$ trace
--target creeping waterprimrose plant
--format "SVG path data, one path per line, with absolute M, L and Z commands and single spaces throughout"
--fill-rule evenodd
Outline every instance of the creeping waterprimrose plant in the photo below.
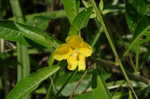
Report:
M 0 0 L 0 99 L 150 99 L 150 45 L 150 0 Z

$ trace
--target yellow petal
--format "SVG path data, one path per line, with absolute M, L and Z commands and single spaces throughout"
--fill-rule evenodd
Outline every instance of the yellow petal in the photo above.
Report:
M 78 67 L 78 71 L 85 70 L 86 68 L 85 57 L 81 55 L 79 55 Z
M 80 54 L 86 56 L 86 57 L 91 56 L 92 52 L 92 47 L 87 43 L 83 41 L 80 45 L 80 48 L 78 50 Z
M 59 61 L 64 60 L 62 59 L 67 59 L 68 57 L 72 52 L 72 50 L 68 44 L 63 44 L 61 45 L 54 51 L 53 55 L 54 59 L 58 60 Z
M 76 69 L 78 64 L 77 55 L 78 54 L 74 53 L 67 58 L 68 66 L 67 65 L 68 70 L 75 70 Z
M 68 44 L 73 48 L 79 48 L 80 47 L 80 43 L 84 40 L 78 35 L 73 35 L 66 38 L 67 45 Z

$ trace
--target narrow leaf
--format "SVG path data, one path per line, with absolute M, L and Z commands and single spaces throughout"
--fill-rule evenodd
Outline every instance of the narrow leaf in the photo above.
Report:
M 78 13 L 78 8 L 79 6 L 77 2 L 79 0 L 62 0 L 62 2 L 64 6 L 64 8 L 66 12 L 67 16 L 69 19 L 69 20 L 71 24 Z
M 18 83 L 17 84 L 14 89 L 11 90 L 7 97 L 7 99 L 21 99 L 21 97 L 25 96 L 28 92 L 32 92 L 35 88 L 36 87 L 44 80 L 48 78 L 48 77 L 52 75 L 60 69 L 60 67 L 58 66 L 52 66 L 50 67 L 45 67 L 41 69 L 35 73 L 34 73 L 27 77 L 22 80 Z
M 145 35 L 145 37 L 148 33 L 149 35 L 150 24 L 149 26 L 150 21 L 149 17 L 145 16 L 146 17 L 143 17 L 139 23 L 138 23 L 136 28 L 135 31 L 133 39 L 131 43 L 128 47 L 124 54 L 124 56 L 126 56 L 132 48 L 133 48 L 138 45 L 142 45 L 140 44 L 144 41 L 139 39 L 141 38 L 141 37 Z
M 16 26 L 14 25 L 15 24 L 9 21 L 0 21 L 0 38 L 7 40 L 16 41 L 22 43 L 20 44 L 28 45 L 27 41 L 26 41 L 21 32 L 17 30 Z
M 146 11 L 148 11 L 148 6 L 149 4 L 145 1 L 147 0 L 127 0 L 126 3 L 126 18 L 129 28 L 131 32 L 135 32 L 136 27 L 139 22 L 139 19 L 140 21 L 143 17 L 144 16 L 149 14 L 150 13 Z
M 100 0 L 99 7 L 102 11 L 104 7 L 104 3 L 103 0 Z
M 103 80 L 101 79 L 103 78 L 97 77 L 97 87 L 91 92 L 87 93 L 77 96 L 76 96 L 72 99 L 112 99 L 107 89 Z
M 92 8 L 87 8 L 89 9 L 86 9 L 81 12 L 77 15 L 73 21 L 72 25 L 70 29 L 69 35 L 76 34 L 78 34 L 80 30 L 80 29 L 84 28 L 87 24 L 90 16 L 92 12 Z
M 103 99 L 112 99 L 109 97 L 111 97 L 106 87 L 105 83 L 102 78 L 103 77 L 97 77 L 97 86 L 93 91 L 93 98 L 91 99 L 98 99 L 102 98 Z
M 11 21 L 0 21 L 0 30 L 1 28 L 0 34 L 0 38 L 2 38 L 8 40 L 26 43 L 28 42 L 24 39 L 27 38 L 45 47 L 49 48 L 58 46 L 59 43 L 58 42 L 55 38 L 54 40 L 54 37 L 51 36 L 46 34 L 46 33 L 41 31 L 40 29 L 36 28 L 26 25 L 18 23 Z
M 49 48 L 50 47 L 54 47 L 58 46 L 58 42 L 56 41 L 57 40 L 52 37 L 48 35 L 44 32 L 43 32 L 38 29 L 31 27 L 29 27 L 29 26 L 18 23 L 15 24 L 17 28 L 21 31 L 26 38 L 28 38 L 41 45 L 45 45 L 44 46 Z

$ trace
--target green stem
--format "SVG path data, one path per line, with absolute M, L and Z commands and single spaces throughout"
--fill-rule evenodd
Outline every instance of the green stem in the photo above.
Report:
M 29 75 L 30 71 L 30 67 L 29 56 L 28 52 L 27 47 L 17 42 L 17 59 L 18 63 L 17 70 L 17 80 L 18 82 L 22 79 Z M 24 21 L 23 13 L 22 12 L 19 2 L 19 0 L 9 0 L 10 2 L 10 3 L 12 10 L 13 14 L 18 22 L 19 22 L 23 23 Z M 24 98 L 26 99 L 30 97 L 28 97 L 28 96 Z
M 126 80 L 127 81 L 129 86 L 133 93 L 136 99 L 138 99 L 138 98 L 131 84 L 131 82 L 127 75 L 127 73 L 126 73 L 122 63 L 117 52 L 115 47 L 112 41 L 107 28 L 104 22 L 104 21 L 101 9 L 98 9 L 96 5 L 94 0 L 91 0 L 92 5 L 96 12 L 97 17 L 98 21 L 102 24 L 105 34 L 110 45 L 114 54 L 117 61 L 121 69 Z
M 92 42 L 91 46 L 94 47 L 95 45 L 102 33 L 103 29 L 101 26 L 97 33 L 95 37 L 94 38 L 93 42 Z
M 77 72 L 78 71 L 73 71 L 75 72 L 72 72 L 63 85 L 57 93 L 56 96 L 60 96 L 59 95 L 69 82 Z
M 79 86 L 84 78 L 87 74 L 87 71 L 84 71 L 84 72 L 79 80 L 76 85 L 75 88 L 74 88 L 72 93 L 69 97 L 69 99 L 73 99 L 72 98 L 76 90 Z
M 48 59 L 48 66 L 51 66 L 54 62 L 54 58 L 52 54 L 51 54 L 49 58 Z
M 132 55 L 129 55 L 129 59 L 132 67 L 134 71 L 135 73 L 136 71 L 136 67 L 132 59 L 133 58 Z
M 136 70 L 137 75 L 139 71 L 139 56 L 140 48 L 141 47 L 137 48 L 136 55 L 136 68 L 135 66 Z

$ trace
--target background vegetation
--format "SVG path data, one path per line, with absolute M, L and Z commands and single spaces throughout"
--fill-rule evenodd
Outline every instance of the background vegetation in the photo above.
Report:
M 0 99 L 150 99 L 150 45 L 150 0 L 0 0 Z M 59 62 L 52 59 L 51 55 L 55 49 L 62 43 L 65 42 L 66 37 L 73 34 L 81 34 L 85 41 L 89 43 L 93 48 L 93 55 L 86 60 L 87 68 L 85 71 L 69 71 L 66 67 L 68 62 L 64 61 Z

